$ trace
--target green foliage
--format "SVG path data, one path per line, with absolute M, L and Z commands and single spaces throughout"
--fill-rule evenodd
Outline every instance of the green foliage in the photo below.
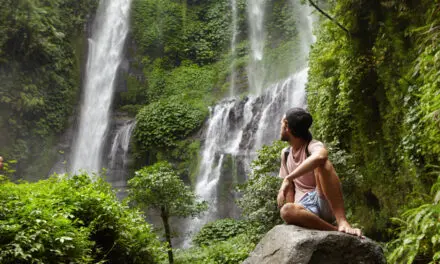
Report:
M 146 263 L 155 263 L 164 258 L 161 254 L 162 246 L 141 214 L 137 211 L 128 209 L 127 205 L 119 202 L 110 185 L 99 177 L 93 182 L 87 174 L 83 174 L 70 177 L 55 175 L 48 179 L 33 183 L 24 182 L 17 184 L 10 182 L 0 182 L 0 263 L 108 263 Z
M 178 264 L 190 263 L 199 264 L 235 264 L 242 263 L 248 256 L 255 246 L 246 235 L 242 234 L 221 242 L 213 243 L 207 246 L 197 247 L 193 247 L 189 249 L 177 251 L 175 263 Z
M 198 246 L 204 246 L 219 242 L 220 241 L 224 241 L 229 239 L 238 235 L 246 232 L 248 225 L 248 223 L 241 220 L 227 219 L 221 219 L 204 225 L 197 235 L 193 238 L 193 242 Z
M 145 167 L 135 172 L 135 177 L 128 181 L 129 191 L 129 199 L 134 203 L 144 209 L 152 208 L 160 211 L 162 220 L 164 225 L 166 239 L 169 245 L 168 252 L 169 263 L 173 263 L 173 254 L 171 240 L 171 232 L 169 222 L 169 218 L 172 216 L 186 217 L 190 216 L 194 217 L 207 209 L 207 202 L 198 202 L 196 196 L 189 187 L 184 184 L 168 162 L 159 162 L 151 166 Z
M 429 157 L 430 162 L 435 164 L 440 162 L 439 153 L 440 155 L 440 95 L 438 92 L 440 85 L 440 77 L 438 73 L 440 69 L 440 19 L 438 13 L 440 9 L 440 5 L 439 1 L 426 1 L 427 10 L 424 23 L 421 27 L 414 29 L 414 33 L 417 39 L 416 44 L 420 47 L 418 55 L 413 69 L 412 76 L 416 76 L 417 85 L 415 91 L 412 91 L 414 96 L 420 100 L 419 104 L 415 107 L 418 111 L 417 115 L 420 119 L 413 123 L 417 127 L 417 131 L 420 132 L 421 148 L 421 152 L 425 157 Z
M 344 184 L 348 184 L 349 188 L 344 187 L 353 216 L 365 229 L 366 234 L 380 240 L 388 239 L 385 230 L 390 223 L 388 219 L 396 214 L 403 208 L 416 205 L 421 200 L 415 200 L 409 193 L 426 193 L 434 180 L 426 164 L 437 164 L 440 130 L 437 116 L 438 104 L 438 96 L 434 91 L 438 90 L 438 65 L 436 57 L 438 52 L 438 16 L 432 15 L 439 10 L 438 1 L 422 1 L 416 6 L 407 1 L 359 1 L 353 2 L 341 0 L 331 2 L 328 12 L 347 28 L 351 33 L 350 37 L 332 22 L 327 20 L 322 21 L 316 33 L 318 37 L 310 56 L 309 82 L 307 87 L 309 108 L 314 118 L 314 136 L 326 142 L 336 142 L 334 147 L 349 158 L 350 165 L 356 168 L 355 176 L 349 176 Z
M 282 180 L 276 176 L 279 170 L 281 159 L 280 161 L 281 150 L 287 145 L 280 141 L 276 141 L 270 146 L 264 146 L 258 153 L 258 157 L 252 163 L 253 172 L 248 181 L 239 187 L 239 189 L 243 195 L 238 201 L 238 205 L 243 211 L 242 213 L 246 219 L 254 224 L 258 234 L 262 235 L 276 225 L 282 223 L 276 201 L 276 197 L 280 188 Z
M 17 166 L 27 169 L 31 167 L 41 171 L 48 171 L 46 167 L 50 160 L 40 159 L 40 152 L 50 153 L 51 139 L 65 128 L 67 119 L 72 111 L 80 80 L 80 63 L 75 44 L 77 39 L 81 39 L 82 30 L 88 14 L 96 8 L 97 1 L 75 0 L 59 0 L 37 1 L 27 0 L 19 1 L 1 0 L 0 4 L 2 8 L 0 15 L 0 80 L 3 85 L 0 88 L 0 131 L 2 135 L 0 142 L 2 155 L 18 161 L 19 165 L 26 163 L 33 166 Z M 23 175 L 23 171 L 19 171 L 19 175 Z
M 204 3 L 196 3 L 188 9 L 187 3 L 180 3 L 169 0 L 137 0 L 133 2 L 133 12 L 132 16 L 134 36 L 135 40 L 141 48 L 144 55 L 150 56 L 152 60 L 161 57 L 167 57 L 169 65 L 178 66 L 182 60 L 191 60 L 201 65 L 214 62 L 220 58 L 220 54 L 228 47 L 231 32 L 229 26 L 231 20 L 229 2 L 225 0 L 219 1 L 212 1 Z
M 183 30 L 182 26 L 183 22 L 183 10 L 181 4 L 168 0 L 135 0 L 132 4 L 133 35 L 136 42 L 145 54 L 158 57 L 166 55 L 178 59 L 183 48 L 182 43 L 182 36 Z
M 3 166 L 4 167 L 0 168 L 0 183 L 2 182 L 1 178 L 5 179 L 3 180 L 11 179 L 14 174 L 17 171 L 11 167 L 17 163 L 17 161 L 15 160 L 10 160 L 6 162 L 3 162 Z
M 176 140 L 183 139 L 192 133 L 195 129 L 199 128 L 205 117 L 205 113 L 189 104 L 177 101 L 171 99 L 166 101 L 165 100 L 153 103 L 146 106 L 136 115 L 136 128 L 134 132 L 135 137 L 141 147 L 145 150 L 156 148 L 170 148 L 176 145 Z
M 170 216 L 182 216 L 180 217 L 195 216 L 208 208 L 206 202 L 197 202 L 195 194 L 183 182 L 175 172 L 169 163 L 165 162 L 159 162 L 153 165 L 145 167 L 140 170 L 136 171 L 135 176 L 128 183 L 130 200 L 144 208 L 154 208 L 160 210 L 164 208 Z
M 440 176 L 432 187 L 431 192 L 433 201 L 422 205 L 416 208 L 409 209 L 402 213 L 400 217 L 391 218 L 398 227 L 393 230 L 397 234 L 397 238 L 389 242 L 387 245 L 388 252 L 387 259 L 389 263 L 406 263 L 410 264 L 415 262 L 432 263 L 437 263 L 440 259 L 440 199 Z
M 153 102 L 163 98 L 168 98 L 171 96 L 179 96 L 175 99 L 203 107 L 207 107 L 212 102 L 211 95 L 213 87 L 215 84 L 215 73 L 212 67 L 200 67 L 194 64 L 187 62 L 171 71 L 166 71 L 161 68 L 160 60 L 156 60 L 152 71 L 147 75 L 149 82 L 147 93 L 148 101 Z

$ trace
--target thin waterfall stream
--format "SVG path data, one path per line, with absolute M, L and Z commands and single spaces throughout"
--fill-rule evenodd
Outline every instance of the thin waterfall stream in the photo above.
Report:
M 82 169 L 91 172 L 99 172 L 102 166 L 103 150 L 103 146 L 107 138 L 110 117 L 109 113 L 112 102 L 117 71 L 123 57 L 123 53 L 126 37 L 129 30 L 129 15 L 131 0 L 101 0 L 93 23 L 92 36 L 89 40 L 89 46 L 80 116 L 77 135 L 74 141 L 73 151 L 71 158 L 70 171 L 77 172 Z
M 248 23 L 250 31 L 249 35 L 249 39 L 251 46 L 250 58 L 247 73 L 248 71 L 248 80 L 251 93 L 258 95 L 262 93 L 264 81 L 264 70 L 263 63 L 265 40 L 264 21 L 266 0 L 247 0 Z
M 232 59 L 231 66 L 230 89 L 230 96 L 232 97 L 236 94 L 235 88 L 235 84 L 237 76 L 235 64 L 236 54 L 236 44 L 238 31 L 237 18 L 237 5 L 236 0 L 230 0 L 231 7 L 232 13 L 232 28 L 231 49 L 231 55 Z

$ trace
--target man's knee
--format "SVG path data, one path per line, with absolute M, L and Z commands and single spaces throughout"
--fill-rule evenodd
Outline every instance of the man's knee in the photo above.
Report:
M 297 217 L 298 219 L 298 214 L 299 210 L 302 210 L 302 207 L 299 205 L 295 203 L 287 203 L 281 208 L 280 213 L 280 215 L 283 220 L 287 223 L 292 223 Z
M 327 175 L 335 172 L 335 170 L 332 163 L 328 160 L 326 160 L 326 162 L 316 168 L 317 172 L 322 175 Z

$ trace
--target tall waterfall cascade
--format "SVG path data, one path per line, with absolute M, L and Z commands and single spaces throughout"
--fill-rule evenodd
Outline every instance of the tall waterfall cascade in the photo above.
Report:
M 92 35 L 89 41 L 89 46 L 82 100 L 78 131 L 74 144 L 70 169 L 73 173 L 83 169 L 89 172 L 99 172 L 102 164 L 102 155 L 103 147 L 107 137 L 109 124 L 109 114 L 112 101 L 116 77 L 118 68 L 122 60 L 125 41 L 129 28 L 129 15 L 131 0 L 100 0 L 95 20 L 93 21 Z
M 295 71 L 287 78 L 269 85 L 260 93 L 253 93 L 259 90 L 257 86 L 263 84 L 263 66 L 254 63 L 263 58 L 264 36 L 263 28 L 264 8 L 264 0 L 249 0 L 248 4 L 251 51 L 249 70 L 253 67 L 261 67 L 257 82 L 253 74 L 248 74 L 251 92 L 243 101 L 237 98 L 227 98 L 210 109 L 210 116 L 206 124 L 205 134 L 201 152 L 201 161 L 195 190 L 198 196 L 209 203 L 210 207 L 206 214 L 187 223 L 187 235 L 191 235 L 197 232 L 204 224 L 217 219 L 239 216 L 239 212 L 234 203 L 236 196 L 232 186 L 239 182 L 243 182 L 250 171 L 250 163 L 256 156 L 256 152 L 265 144 L 270 144 L 279 137 L 280 121 L 284 113 L 291 107 L 306 107 L 305 87 L 308 75 L 308 66 L 307 59 L 310 47 L 313 42 L 311 8 L 292 2 L 293 7 L 300 9 L 296 22 L 299 39 L 299 51 L 301 56 L 291 56 L 299 59 L 301 65 L 300 70 Z M 190 237 L 183 242 L 183 248 L 190 245 Z

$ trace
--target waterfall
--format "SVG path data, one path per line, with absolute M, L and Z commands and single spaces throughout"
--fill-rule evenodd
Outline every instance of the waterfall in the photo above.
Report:
M 236 0 L 230 0 L 232 12 L 232 27 L 231 48 L 231 54 L 232 58 L 231 67 L 230 88 L 230 95 L 232 98 L 235 94 L 236 70 L 235 72 L 236 47 L 236 40 L 238 32 L 237 17 L 237 9 Z
M 116 188 L 125 188 L 127 180 L 127 173 L 128 157 L 129 147 L 131 135 L 135 127 L 135 120 L 128 120 L 117 129 L 112 141 L 111 148 L 108 157 L 108 181 Z
M 103 145 L 105 141 L 109 123 L 109 115 L 110 107 L 112 102 L 115 78 L 120 63 L 122 59 L 124 44 L 129 28 L 129 13 L 131 0 L 101 0 L 98 8 L 96 17 L 93 24 L 92 32 L 92 36 L 89 40 L 89 46 L 84 85 L 84 92 L 79 121 L 79 127 L 76 138 L 72 156 L 71 171 L 76 172 L 81 169 L 91 172 L 97 172 L 101 169 L 102 153 Z
M 204 224 L 216 219 L 230 217 L 238 217 L 239 213 L 234 203 L 235 194 L 232 187 L 225 191 L 224 186 L 244 181 L 246 176 L 250 171 L 250 163 L 256 156 L 256 152 L 265 144 L 270 144 L 280 136 L 280 121 L 285 112 L 292 107 L 304 107 L 306 103 L 305 85 L 307 81 L 308 71 L 307 61 L 299 57 L 301 65 L 300 70 L 292 73 L 288 78 L 269 85 L 259 94 L 252 94 L 243 100 L 236 98 L 225 99 L 210 109 L 210 116 L 206 124 L 204 139 L 201 152 L 201 161 L 195 191 L 202 199 L 208 201 L 210 208 L 206 214 L 186 224 L 186 229 L 190 236 L 197 232 Z M 307 58 L 310 46 L 314 40 L 312 33 L 311 12 L 309 7 L 301 5 L 292 5 L 300 10 L 296 21 L 299 35 L 299 51 L 303 57 Z M 261 59 L 263 55 L 263 40 L 260 42 L 252 45 L 252 55 Z M 256 0 L 248 0 L 254 4 L 247 8 L 257 13 L 263 10 L 262 5 L 264 1 Z M 260 23 L 265 14 L 259 14 L 259 19 L 249 17 L 250 23 Z M 190 242 L 189 236 L 183 243 L 183 247 L 189 246 Z M 252 43 L 254 37 L 252 32 L 250 36 Z M 259 36 L 264 36 L 263 32 L 259 32 Z
M 136 124 L 134 120 L 127 120 L 117 127 L 113 136 L 112 137 L 112 142 L 107 159 L 108 168 L 107 175 L 108 175 L 107 180 L 112 186 L 118 190 L 117 194 L 120 199 L 124 198 L 126 195 L 126 185 L 128 177 L 127 169 L 129 164 L 129 149 L 131 136 Z
M 251 50 L 250 59 L 248 67 L 248 76 L 250 91 L 254 94 L 260 95 L 263 89 L 264 75 L 264 67 L 263 63 L 264 49 L 265 39 L 264 24 L 265 4 L 266 0 L 247 0 L 247 6 L 249 27 L 250 31 L 249 38 L 250 38 Z

